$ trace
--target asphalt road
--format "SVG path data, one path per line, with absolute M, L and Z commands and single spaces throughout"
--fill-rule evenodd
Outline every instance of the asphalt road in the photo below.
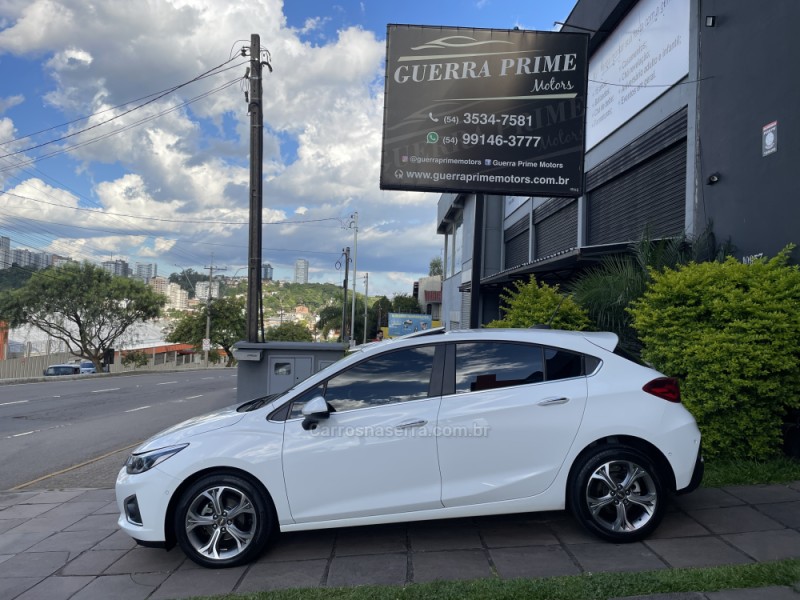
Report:
M 178 372 L 144 373 L 121 376 L 89 375 L 77 379 L 57 378 L 42 382 L 0 386 L 0 490 L 25 489 L 32 487 L 112 487 L 115 476 L 132 447 L 159 431 L 186 419 L 236 403 L 236 369 L 213 368 Z

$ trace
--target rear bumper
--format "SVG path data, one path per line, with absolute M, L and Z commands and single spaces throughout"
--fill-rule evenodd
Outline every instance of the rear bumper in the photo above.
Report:
M 689 485 L 682 489 L 677 490 L 676 494 L 680 495 L 692 492 L 699 487 L 703 477 L 704 471 L 704 460 L 702 452 L 702 447 L 699 447 L 697 456 L 693 473 Z

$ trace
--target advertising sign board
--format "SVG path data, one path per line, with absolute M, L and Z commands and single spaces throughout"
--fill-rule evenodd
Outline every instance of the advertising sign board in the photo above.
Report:
M 431 328 L 432 322 L 432 315 L 423 314 L 389 313 L 388 318 L 389 337 L 399 337 L 411 333 Z
M 577 196 L 582 193 L 588 60 L 588 34 L 572 33 L 399 25 L 388 25 L 384 122 L 380 188 L 440 192 L 473 192 L 531 196 Z

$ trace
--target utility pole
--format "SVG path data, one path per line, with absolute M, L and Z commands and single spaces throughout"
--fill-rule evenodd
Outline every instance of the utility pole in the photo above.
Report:
M 365 296 L 364 319 L 364 326 L 363 343 L 366 344 L 367 342 L 367 336 L 368 314 L 368 273 L 365 273 L 364 279 L 365 283 Z
M 342 250 L 345 255 L 345 275 L 343 285 L 343 291 L 344 295 L 343 297 L 342 316 L 341 339 L 343 343 L 348 343 L 347 329 L 346 325 L 347 307 L 348 276 L 349 272 L 349 262 L 350 248 L 348 246 Z
M 353 272 L 353 291 L 352 306 L 350 346 L 355 346 L 355 307 L 357 295 L 356 293 L 357 275 L 357 244 L 358 222 L 358 212 L 353 212 L 355 213 L 350 217 L 354 220 L 351 223 L 354 229 L 354 242 L 353 265 L 354 263 Z
M 248 112 L 250 116 L 250 195 L 247 314 L 246 331 L 247 342 L 258 342 L 258 337 L 262 287 L 261 273 L 262 251 L 262 212 L 263 202 L 262 179 L 263 143 L 262 71 L 262 66 L 265 65 L 272 71 L 267 52 L 263 62 L 259 34 L 252 34 L 249 50 L 250 55 Z

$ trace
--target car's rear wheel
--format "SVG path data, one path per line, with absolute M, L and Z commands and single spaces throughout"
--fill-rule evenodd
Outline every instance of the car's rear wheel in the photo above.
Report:
M 586 530 L 603 539 L 618 543 L 634 542 L 647 537 L 660 523 L 666 509 L 667 494 L 661 474 L 652 461 L 642 452 L 626 446 L 613 446 L 583 457 L 573 471 L 568 500 L 571 511 Z
M 200 479 L 183 492 L 176 507 L 174 525 L 177 541 L 184 552 L 195 562 L 203 566 L 213 568 L 231 567 L 247 563 L 257 557 L 262 551 L 275 525 L 271 503 L 258 489 L 247 480 L 237 475 L 215 474 Z

